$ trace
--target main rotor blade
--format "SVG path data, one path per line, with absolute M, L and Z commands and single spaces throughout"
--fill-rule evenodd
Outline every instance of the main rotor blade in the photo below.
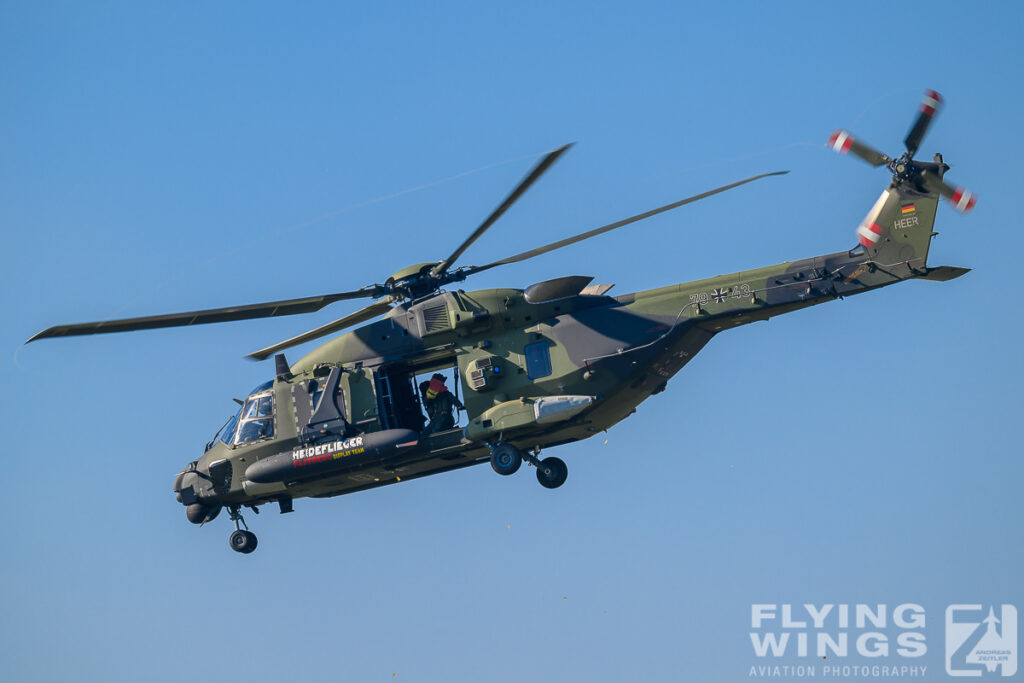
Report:
M 943 100 L 940 94 L 933 90 L 926 90 L 919 106 L 919 114 L 904 142 L 911 157 L 916 153 L 929 125 L 941 107 Z
M 569 143 L 547 154 L 492 213 L 449 257 L 439 263 L 431 270 L 431 274 L 436 276 L 444 272 L 495 222 L 500 218 L 503 214 L 561 155 L 571 147 L 573 143 Z
M 628 218 L 540 247 L 481 266 L 469 267 L 462 272 L 469 275 L 498 266 L 522 261 L 582 241 L 630 224 L 679 207 L 765 177 L 783 175 L 789 171 L 781 171 L 762 174 L 720 187 Z
M 253 360 L 262 360 L 277 352 L 305 342 L 325 336 L 350 326 L 379 316 L 392 308 L 390 296 L 344 317 L 297 336 L 249 354 L 246 357 Z
M 835 151 L 842 154 L 850 152 L 876 167 L 889 163 L 891 159 L 877 150 L 859 141 L 846 130 L 837 130 L 831 135 L 827 144 Z
M 336 301 L 374 296 L 374 287 L 360 290 L 310 297 L 162 315 L 54 326 L 34 335 L 26 343 L 45 338 L 130 331 L 273 317 L 315 312 Z

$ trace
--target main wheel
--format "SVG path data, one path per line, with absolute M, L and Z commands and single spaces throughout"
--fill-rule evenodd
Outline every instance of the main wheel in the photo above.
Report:
M 243 554 L 248 554 L 252 552 L 256 549 L 258 542 L 256 535 L 250 531 L 246 530 L 236 530 L 230 535 L 229 543 L 232 549 Z
M 492 451 L 490 460 L 492 468 L 499 474 L 507 476 L 515 473 L 520 467 L 522 463 L 522 456 L 520 451 L 514 446 L 510 444 L 502 444 Z
M 567 480 L 567 465 L 559 458 L 551 456 L 541 461 L 540 465 L 537 469 L 537 478 L 540 484 L 546 488 L 552 489 L 560 487 Z

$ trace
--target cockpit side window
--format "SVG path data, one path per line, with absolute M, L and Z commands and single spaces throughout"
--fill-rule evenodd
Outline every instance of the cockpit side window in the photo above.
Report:
M 259 416 L 264 417 L 272 415 L 272 396 L 268 395 L 260 398 L 257 413 Z
M 248 419 L 258 417 L 264 417 L 272 415 L 272 397 L 269 395 L 258 397 L 251 397 L 246 402 L 243 411 L 243 419 Z
M 246 401 L 241 412 L 241 420 L 237 430 L 237 435 L 235 441 L 236 445 L 244 444 L 274 436 L 273 395 L 267 391 L 267 393 L 250 396 Z
M 230 445 L 233 441 L 238 420 L 241 411 L 229 419 L 229 420 L 221 430 L 220 439 L 225 445 Z
M 242 418 L 247 419 L 257 417 L 257 412 L 259 400 L 254 398 L 249 398 L 245 404 L 243 410 Z
M 268 419 L 252 420 L 244 421 L 239 430 L 236 442 L 238 444 L 246 443 L 260 439 L 273 436 L 273 421 Z

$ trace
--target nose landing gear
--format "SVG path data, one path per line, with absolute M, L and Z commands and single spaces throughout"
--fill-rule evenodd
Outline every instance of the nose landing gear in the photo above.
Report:
M 490 457 L 490 462 L 493 470 L 497 473 L 504 476 L 514 474 L 521 466 L 523 459 L 521 452 L 514 445 L 506 443 L 501 443 L 493 448 Z
M 243 554 L 248 554 L 252 552 L 256 549 L 258 542 L 256 535 L 249 530 L 239 510 L 239 506 L 231 506 L 229 509 L 230 518 L 235 523 L 235 530 L 231 535 L 229 539 L 229 544 L 232 549 Z

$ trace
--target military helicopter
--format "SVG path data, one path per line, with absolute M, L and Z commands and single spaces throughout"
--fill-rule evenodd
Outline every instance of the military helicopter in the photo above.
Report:
M 889 169 L 892 179 L 857 230 L 858 245 L 848 250 L 712 278 L 616 296 L 587 276 L 564 276 L 518 289 L 446 290 L 477 273 L 544 254 L 780 172 L 757 175 L 570 237 L 480 266 L 455 266 L 456 262 L 570 146 L 548 153 L 503 201 L 447 258 L 400 269 L 380 283 L 334 294 L 191 312 L 51 327 L 28 340 L 231 321 L 314 312 L 338 301 L 368 297 L 376 301 L 335 321 L 249 354 L 250 359 L 275 358 L 274 377 L 249 393 L 238 410 L 174 480 L 173 490 L 191 522 L 205 525 L 226 508 L 235 527 L 229 547 L 248 554 L 258 546 L 240 511 L 276 501 L 281 513 L 292 512 L 294 498 L 336 496 L 488 462 L 499 475 L 513 475 L 524 461 L 535 467 L 539 484 L 554 489 L 566 482 L 567 467 L 559 457 L 540 457 L 543 449 L 586 439 L 631 415 L 642 401 L 659 392 L 718 332 L 910 279 L 945 281 L 964 275 L 969 269 L 926 264 L 939 197 L 947 197 L 957 211 L 968 212 L 977 203 L 973 193 L 947 185 L 942 178 L 949 167 L 937 153 L 931 163 L 913 158 L 943 99 L 929 89 L 899 157 L 892 159 L 839 130 L 828 141 L 832 148 Z M 423 410 L 431 392 L 444 394 L 446 370 L 453 371 L 455 393 L 463 396 L 468 423 L 456 427 L 451 419 L 425 430 Z M 378 320 L 337 336 L 290 365 L 281 351 L 383 316 Z M 427 392 L 417 391 L 417 377 L 436 373 Z

